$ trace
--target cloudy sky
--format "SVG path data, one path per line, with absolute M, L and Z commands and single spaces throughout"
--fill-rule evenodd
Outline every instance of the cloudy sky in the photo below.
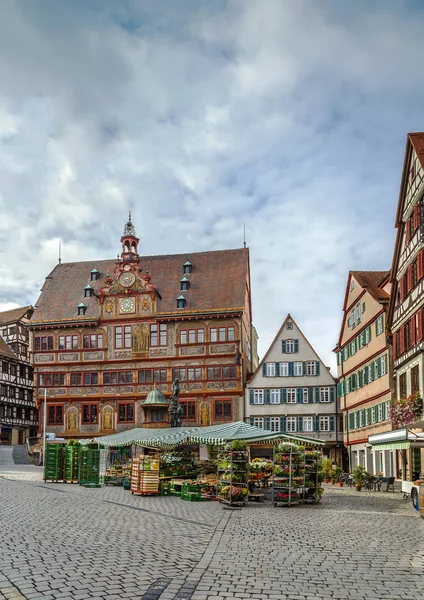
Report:
M 290 311 L 326 363 L 334 365 L 331 349 L 336 343 L 348 270 L 390 269 L 394 239 L 394 220 L 407 132 L 424 130 L 424 84 L 420 73 L 424 46 L 424 3 L 411 1 L 265 0 L 0 0 L 0 308 L 35 302 L 44 278 L 57 262 L 59 238 L 64 261 L 114 257 L 120 249 L 119 240 L 129 207 L 144 255 L 242 247 L 244 221 L 251 254 L 254 321 L 260 337 L 261 355 Z

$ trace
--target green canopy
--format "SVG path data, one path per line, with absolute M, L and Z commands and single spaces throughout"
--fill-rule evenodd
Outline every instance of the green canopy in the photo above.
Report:
M 149 447 L 171 447 L 185 443 L 212 444 L 219 445 L 232 440 L 245 440 L 249 443 L 284 440 L 309 444 L 319 446 L 324 445 L 324 441 L 275 432 L 269 432 L 241 421 L 205 427 L 187 427 L 151 429 L 147 428 L 135 428 L 107 436 L 81 440 L 81 444 L 97 443 L 107 447 L 114 447 L 135 445 Z

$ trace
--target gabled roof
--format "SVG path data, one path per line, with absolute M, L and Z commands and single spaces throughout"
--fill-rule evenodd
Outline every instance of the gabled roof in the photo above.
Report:
M 350 274 L 357 280 L 359 284 L 369 292 L 373 298 L 379 302 L 388 300 L 390 296 L 382 287 L 382 285 L 386 284 L 391 271 L 350 271 Z
M 296 322 L 293 318 L 290 313 L 286 317 L 273 340 L 269 346 L 264 356 L 260 362 L 259 362 L 258 366 L 249 379 L 249 383 L 250 383 L 262 367 L 263 363 L 265 362 L 273 347 L 276 342 L 280 336 L 288 320 L 290 320 L 295 326 L 298 329 L 299 333 L 304 339 L 318 359 L 321 364 L 326 368 L 325 364 L 310 343 Z M 328 371 L 329 375 L 334 379 L 335 379 L 329 370 Z
M 116 266 L 116 259 L 67 263 L 58 264 L 47 277 L 36 305 L 31 323 L 70 321 L 84 321 L 96 319 L 100 316 L 99 301 L 96 295 L 104 285 L 107 272 L 113 274 Z M 192 268 L 189 278 L 190 285 L 185 294 L 186 304 L 184 309 L 178 309 L 178 314 L 189 314 L 196 311 L 244 310 L 246 284 L 249 274 L 249 249 L 237 249 L 190 253 Z M 140 266 L 143 271 L 147 270 L 162 299 L 157 301 L 157 311 L 161 313 L 177 313 L 176 299 L 180 292 L 184 264 L 187 260 L 187 253 L 183 254 L 150 256 L 140 257 Z M 77 317 L 77 306 L 82 300 L 87 308 L 84 316 Z M 84 289 L 88 283 L 92 286 L 95 293 L 90 297 L 84 297 Z M 91 281 L 90 274 L 95 267 L 101 274 L 96 281 Z
M 14 359 L 18 360 L 18 359 L 17 355 L 13 352 L 3 339 L 0 336 L 0 356 Z
M 343 307 L 343 315 L 337 346 L 332 351 L 337 352 L 342 346 L 342 339 L 346 321 L 348 317 L 348 307 L 347 303 L 350 289 L 350 284 L 352 277 L 357 281 L 360 286 L 370 294 L 372 298 L 381 304 L 387 305 L 390 299 L 390 295 L 383 288 L 389 281 L 390 271 L 349 271 L 346 287 L 345 296 Z
M 34 308 L 30 305 L 26 306 L 13 309 L 6 311 L 0 312 L 0 325 L 5 325 L 16 322 L 26 316 L 28 312 L 33 312 Z

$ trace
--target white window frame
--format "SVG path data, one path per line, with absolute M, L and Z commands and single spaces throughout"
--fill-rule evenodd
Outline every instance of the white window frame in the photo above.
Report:
M 376 327 L 376 334 L 379 335 L 383 333 L 383 315 L 381 315 L 377 318 Z
M 279 432 L 280 430 L 280 417 L 271 417 L 270 420 L 270 431 L 273 432 Z
M 302 419 L 303 432 L 313 432 L 313 417 L 311 416 L 307 416 Z
M 275 367 L 275 363 L 273 362 L 268 362 L 270 363 L 266 363 L 266 376 L 269 377 L 275 377 L 276 370 Z
M 270 392 L 270 404 L 280 404 L 280 390 L 279 388 L 277 389 L 271 389 Z
M 350 346 L 350 353 L 352 357 L 356 352 L 356 338 L 355 338 L 351 341 Z
M 348 347 L 346 346 L 343 350 L 344 355 L 343 357 L 344 361 L 348 360 L 349 356 L 348 351 Z
M 280 362 L 280 376 L 287 377 L 288 377 L 289 371 L 289 367 L 288 362 Z
M 359 428 L 363 427 L 363 419 L 362 414 L 363 416 L 362 410 L 359 410 L 358 413 L 358 426 Z
M 290 339 L 286 340 L 286 353 L 295 353 L 295 340 L 293 339 Z
M 297 431 L 297 417 L 287 417 L 286 420 L 286 430 L 287 432 L 291 432 L 293 433 Z
M 309 376 L 315 376 L 316 374 L 316 361 L 307 361 L 306 366 L 306 375 Z
M 303 365 L 302 361 L 295 361 L 293 364 L 293 375 L 296 376 L 302 376 L 303 374 Z
M 356 326 L 355 315 L 355 309 L 352 309 L 351 314 L 351 326 L 353 330 Z
M 320 403 L 329 403 L 330 401 L 330 388 L 328 387 L 321 387 L 319 388 L 320 396 Z
M 264 417 L 254 417 L 254 426 L 259 427 L 259 428 L 264 429 Z
M 328 416 L 320 416 L 319 419 L 319 431 L 328 432 L 330 431 L 330 417 Z
M 387 355 L 384 355 L 380 357 L 380 375 L 381 377 L 387 374 L 386 369 L 386 365 L 385 356 Z
M 370 329 L 371 328 L 367 327 L 364 332 L 365 334 L 365 345 L 368 345 L 370 342 Z
M 385 404 L 385 410 L 386 420 L 389 419 L 389 413 L 390 405 L 390 401 L 386 401 Z
M 356 324 L 359 324 L 361 319 L 361 309 L 360 304 L 359 302 L 356 306 Z
M 264 404 L 264 389 L 254 389 L 254 404 Z
M 297 402 L 296 393 L 296 388 L 287 388 L 286 396 L 287 402 L 288 403 L 295 403 Z
M 309 403 L 309 392 L 308 388 L 303 388 L 303 402 L 304 404 Z

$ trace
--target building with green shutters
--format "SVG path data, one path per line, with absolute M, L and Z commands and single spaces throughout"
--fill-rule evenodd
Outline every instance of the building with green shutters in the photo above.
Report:
M 342 420 L 336 392 L 336 381 L 303 334 L 289 313 L 263 359 L 247 384 L 245 396 L 245 420 L 251 424 L 272 432 L 285 432 L 325 440 L 324 454 L 340 466 L 342 461 Z

